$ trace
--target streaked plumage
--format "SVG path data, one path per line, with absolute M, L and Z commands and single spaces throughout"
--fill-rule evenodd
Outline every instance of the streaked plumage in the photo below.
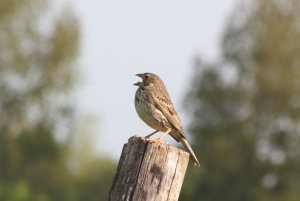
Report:
M 142 82 L 138 82 L 134 85 L 138 86 L 135 97 L 135 107 L 138 114 L 141 119 L 148 125 L 154 129 L 163 132 L 168 132 L 177 142 L 181 142 L 185 148 L 191 155 L 194 165 L 200 166 L 200 165 L 192 149 L 187 141 L 183 131 L 182 124 L 176 111 L 171 100 L 164 84 L 162 80 L 156 75 L 152 73 L 144 73 L 142 74 L 138 74 L 136 75 L 142 78 Z

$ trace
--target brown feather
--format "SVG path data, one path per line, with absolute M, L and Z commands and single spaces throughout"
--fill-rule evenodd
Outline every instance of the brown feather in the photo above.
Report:
M 181 142 L 187 151 L 191 154 L 191 158 L 195 165 L 200 166 L 200 165 L 192 149 L 187 141 L 183 131 L 182 124 L 163 82 L 158 76 L 152 73 L 146 73 L 142 74 L 136 74 L 143 79 L 143 82 L 138 82 L 137 86 L 139 86 L 136 93 L 135 105 L 137 112 L 142 120 L 151 127 L 157 130 L 164 132 L 171 130 L 169 133 L 177 142 Z

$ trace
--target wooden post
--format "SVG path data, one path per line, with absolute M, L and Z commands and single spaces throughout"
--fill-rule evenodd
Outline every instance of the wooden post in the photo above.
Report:
M 189 159 L 189 154 L 186 152 L 164 143 L 155 143 L 147 141 L 143 138 L 135 136 L 129 139 L 128 143 L 124 145 L 118 166 L 109 195 L 109 201 L 177 201 L 179 196 L 180 191 L 186 170 Z

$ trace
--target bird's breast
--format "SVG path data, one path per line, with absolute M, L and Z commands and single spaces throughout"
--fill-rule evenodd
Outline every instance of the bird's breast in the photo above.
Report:
M 145 90 L 141 89 L 138 89 L 135 96 L 135 107 L 138 114 L 141 119 L 148 125 L 153 128 L 157 130 L 164 131 L 166 131 L 168 126 L 168 122 L 166 118 L 161 112 L 161 111 L 156 108 L 154 103 L 149 92 Z

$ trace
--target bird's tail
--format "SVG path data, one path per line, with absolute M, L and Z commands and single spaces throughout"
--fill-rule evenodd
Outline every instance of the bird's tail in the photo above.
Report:
M 200 164 L 191 147 L 185 138 L 180 138 L 180 141 L 185 148 L 190 154 L 191 155 L 191 159 L 193 162 L 195 167 L 196 166 L 200 167 Z

